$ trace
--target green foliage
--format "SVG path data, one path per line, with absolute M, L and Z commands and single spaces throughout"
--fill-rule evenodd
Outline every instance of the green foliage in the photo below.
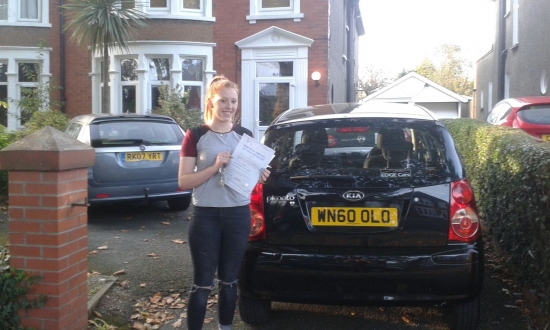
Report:
M 31 286 L 39 282 L 40 277 L 27 275 L 22 271 L 13 269 L 9 269 L 6 271 L 0 271 L 0 329 L 5 329 L 9 330 L 14 329 L 24 329 L 20 324 L 20 318 L 18 312 L 21 310 L 27 310 L 43 306 L 47 297 L 41 295 L 31 300 L 27 296 Z
M 203 121 L 203 117 L 201 111 L 197 109 L 187 109 L 186 105 L 187 103 L 187 96 L 182 90 L 181 86 L 177 84 L 176 88 L 171 88 L 167 85 L 161 85 L 159 88 L 159 103 L 161 106 L 154 109 L 152 113 L 168 116 L 172 118 L 185 130 L 200 125 Z
M 95 330 L 113 330 L 118 328 L 116 327 L 108 324 L 108 323 L 101 319 L 95 318 L 97 319 L 91 320 L 89 320 L 88 323 L 93 326 Z
M 388 85 L 390 82 L 390 78 L 386 77 L 383 71 L 375 68 L 371 66 L 366 68 L 363 75 L 359 80 L 359 89 L 362 93 L 361 98 L 369 95 Z
M 468 76 L 468 71 L 471 67 L 471 63 L 465 60 L 459 56 L 461 51 L 460 46 L 443 44 L 436 53 L 438 60 L 438 65 L 434 64 L 432 60 L 428 59 L 424 59 L 423 62 L 414 70 L 419 74 L 458 94 L 470 96 L 473 94 L 473 89 L 474 85 L 472 80 Z
M 542 297 L 541 312 L 550 317 L 550 232 L 550 158 L 550 143 L 539 140 L 518 129 L 489 125 L 480 121 L 469 119 L 443 119 L 455 141 L 457 150 L 460 154 L 475 192 L 477 204 L 484 226 L 488 228 L 489 235 L 495 239 L 503 253 L 507 255 L 519 282 L 523 286 L 534 290 Z

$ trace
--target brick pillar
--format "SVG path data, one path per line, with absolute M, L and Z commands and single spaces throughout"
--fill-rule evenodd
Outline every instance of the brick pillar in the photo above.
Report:
M 45 295 L 48 299 L 43 307 L 20 313 L 22 320 L 22 326 L 48 330 L 86 329 L 88 317 L 87 310 L 87 208 L 84 202 L 87 195 L 87 167 L 93 166 L 95 155 L 94 149 L 51 127 L 47 127 L 18 141 L 0 151 L 0 169 L 8 171 L 9 185 L 9 217 L 10 267 L 22 270 L 31 275 L 38 275 L 42 278 L 40 282 L 32 287 L 29 296 L 32 298 L 39 294 Z

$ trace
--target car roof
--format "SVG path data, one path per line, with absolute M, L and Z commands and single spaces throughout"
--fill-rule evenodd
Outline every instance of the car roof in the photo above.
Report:
M 429 110 L 421 106 L 413 104 L 382 102 L 371 102 L 369 103 L 343 103 L 327 104 L 291 109 L 284 112 L 271 123 L 271 125 L 286 123 L 306 121 L 314 119 L 333 119 L 356 118 L 380 118 L 399 119 L 420 120 L 437 121 L 436 116 Z
M 129 119 L 136 120 L 145 120 L 149 119 L 158 120 L 163 120 L 172 122 L 176 122 L 172 118 L 163 115 L 149 114 L 84 114 L 86 115 L 81 115 L 73 118 L 71 121 L 76 121 L 88 123 L 94 122 L 111 121 L 125 120 Z
M 501 101 L 502 102 L 506 102 L 510 104 L 511 106 L 516 108 L 526 106 L 524 105 L 537 104 L 550 104 L 550 97 L 546 96 L 527 96 L 525 97 L 520 97 L 508 98 Z

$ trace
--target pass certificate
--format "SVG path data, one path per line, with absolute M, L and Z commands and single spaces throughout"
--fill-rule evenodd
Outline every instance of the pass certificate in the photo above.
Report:
M 260 175 L 261 169 L 266 167 L 274 156 L 274 150 L 262 144 L 250 136 L 243 134 L 241 139 L 232 154 L 232 158 L 225 169 L 224 174 L 224 183 L 239 193 L 245 196 L 249 196 L 255 186 L 258 182 Z

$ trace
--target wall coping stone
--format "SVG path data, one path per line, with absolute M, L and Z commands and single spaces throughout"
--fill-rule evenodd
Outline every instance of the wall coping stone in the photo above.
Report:
M 48 126 L 13 143 L 0 151 L 0 170 L 13 171 L 60 171 L 88 167 L 93 166 L 95 159 L 95 149 L 54 128 Z

